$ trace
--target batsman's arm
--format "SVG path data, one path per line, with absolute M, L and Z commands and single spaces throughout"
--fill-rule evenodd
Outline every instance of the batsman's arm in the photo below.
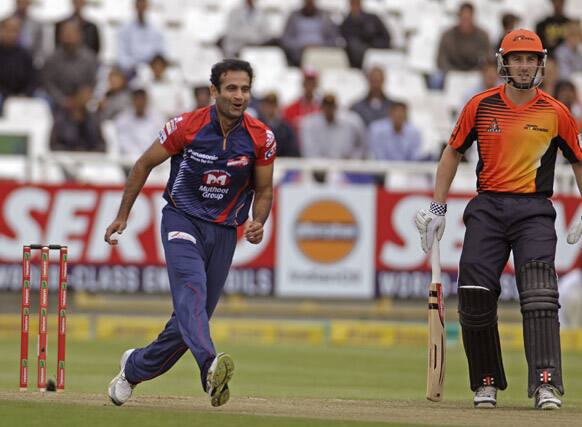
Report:
M 449 145 L 447 145 L 444 150 L 438 165 L 436 177 L 434 196 L 434 201 L 445 204 L 451 184 L 456 174 L 458 166 L 461 160 L 463 155 Z
M 110 244 L 117 244 L 117 240 L 111 239 L 111 235 L 116 232 L 120 234 L 126 228 L 127 222 L 131 209 L 139 193 L 143 187 L 152 169 L 167 160 L 170 156 L 161 143 L 157 139 L 140 157 L 133 166 L 126 181 L 125 188 L 117 215 L 115 219 L 107 229 L 105 235 L 105 241 Z

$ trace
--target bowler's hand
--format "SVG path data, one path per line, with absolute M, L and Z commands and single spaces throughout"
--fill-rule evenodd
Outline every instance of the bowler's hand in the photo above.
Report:
M 435 238 L 440 241 L 444 233 L 446 221 L 445 218 L 446 208 L 446 204 L 432 202 L 429 210 L 423 209 L 418 212 L 416 216 L 415 222 L 421 238 L 421 246 L 424 252 L 428 253 L 432 247 Z
M 574 224 L 569 231 L 567 237 L 567 242 L 570 244 L 575 244 L 579 241 L 581 236 L 582 236 L 582 218 L 579 218 Z
M 104 239 L 108 244 L 117 246 L 118 242 L 117 238 L 122 234 L 125 229 L 127 225 L 127 221 L 120 219 L 116 219 L 107 227 Z M 115 232 L 118 235 L 114 235 Z
M 257 244 L 261 242 L 263 237 L 263 224 L 259 222 L 253 221 L 248 221 L 245 225 L 244 231 L 244 235 L 247 240 L 248 241 L 253 244 Z

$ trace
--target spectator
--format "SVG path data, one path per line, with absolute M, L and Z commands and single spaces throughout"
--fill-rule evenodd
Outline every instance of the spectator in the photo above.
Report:
M 58 35 L 60 31 L 60 28 L 65 22 L 74 21 L 78 23 L 81 29 L 83 45 L 89 48 L 97 55 L 100 49 L 100 40 L 98 28 L 95 24 L 87 20 L 83 16 L 83 9 L 85 5 L 85 0 L 71 0 L 73 7 L 73 14 L 70 16 L 56 23 L 55 28 L 55 46 L 59 45 Z
M 92 95 L 92 88 L 89 86 L 81 86 L 73 92 L 69 98 L 69 104 L 64 108 L 59 108 L 55 111 L 53 128 L 51 133 L 50 142 L 50 146 L 52 150 L 97 152 L 105 152 L 105 143 L 101 131 L 101 122 L 97 114 L 89 111 L 87 108 L 87 104 Z
M 206 85 L 201 86 L 196 86 L 193 88 L 193 92 L 195 104 L 194 109 L 205 108 L 203 107 L 209 106 L 212 102 L 210 91 L 210 88 Z
M 577 91 L 575 85 L 571 81 L 567 80 L 561 80 L 556 84 L 555 89 L 555 98 L 559 101 L 563 103 L 570 111 L 575 119 L 578 125 L 578 129 L 582 132 L 582 104 L 578 96 Z
M 316 0 L 305 0 L 302 8 L 291 13 L 286 22 L 281 39 L 281 46 L 285 50 L 290 65 L 295 66 L 300 66 L 304 48 L 312 46 L 339 46 L 339 38 L 338 29 L 331 19 L 327 12 L 316 7 Z
M 37 80 L 36 72 L 33 66 L 33 61 L 29 52 L 17 43 L 21 27 L 21 22 L 19 18 L 12 16 L 4 19 L 0 23 L 0 111 L 4 99 L 10 96 L 31 96 L 36 86 Z
M 286 120 L 282 118 L 278 104 L 278 96 L 274 93 L 269 93 L 263 97 L 259 104 L 259 113 L 258 118 L 264 123 L 273 131 L 277 145 L 277 157 L 300 157 L 300 155 L 295 132 L 290 124 Z
M 362 8 L 361 0 L 349 0 L 350 4 L 350 11 L 340 26 L 340 32 L 346 43 L 346 49 L 351 67 L 361 68 L 365 51 L 369 48 L 381 48 L 386 49 L 390 48 L 391 37 L 386 27 L 376 14 L 365 12 Z
M 540 86 L 542 90 L 552 96 L 555 96 L 555 88 L 558 81 L 560 73 L 558 64 L 556 60 L 552 57 L 548 57 L 546 61 L 544 73 L 544 78 Z
M 236 57 L 242 47 L 252 45 L 261 45 L 267 42 L 270 38 L 270 31 L 268 18 L 264 10 L 256 8 L 254 0 L 243 0 L 245 3 L 232 9 L 228 15 L 226 28 L 226 32 L 222 41 L 222 47 L 225 57 Z
M 365 98 L 352 105 L 351 110 L 355 112 L 360 116 L 367 126 L 375 120 L 385 117 L 387 111 L 393 101 L 386 96 L 383 89 L 385 79 L 384 70 L 380 67 L 375 66 L 369 69 L 367 75 L 369 91 Z
M 580 22 L 576 21 L 572 21 L 567 26 L 566 36 L 564 42 L 557 47 L 555 51 L 555 58 L 559 67 L 560 79 L 569 79 L 572 73 L 582 71 L 582 32 Z
M 430 86 L 440 88 L 444 80 L 444 76 L 449 70 L 466 71 L 470 71 L 478 69 L 480 63 L 491 51 L 488 34 L 482 29 L 476 26 L 474 19 L 474 6 L 470 3 L 462 3 L 459 8 L 457 25 L 444 32 L 441 38 L 438 50 L 437 61 L 437 67 L 439 72 L 433 79 Z
M 115 120 L 115 126 L 118 140 L 119 152 L 120 155 L 136 159 L 146 150 L 157 137 L 160 128 L 163 124 L 165 120 L 163 116 L 148 107 L 148 99 L 147 92 L 143 89 L 135 89 L 132 93 L 132 106 L 121 113 Z
M 304 158 L 350 159 L 361 159 L 367 157 L 367 146 L 365 124 L 357 114 L 348 110 L 338 109 L 336 99 L 333 94 L 327 94 L 322 99 L 320 112 L 313 113 L 302 120 L 300 129 L 302 146 L 301 151 Z
M 103 120 L 109 120 L 113 119 L 124 110 L 130 107 L 131 103 L 131 94 L 128 85 L 127 78 L 120 68 L 116 67 L 112 67 L 109 72 L 108 77 L 108 88 L 103 98 L 99 104 L 99 111 Z
M 80 27 L 76 21 L 70 21 L 61 25 L 59 35 L 60 45 L 47 60 L 42 71 L 43 84 L 54 106 L 67 107 L 68 97 L 74 93 L 80 86 L 88 86 L 92 87 L 95 85 L 98 65 L 95 53 L 82 45 Z
M 479 84 L 475 87 L 471 88 L 465 93 L 463 105 L 464 105 L 475 95 L 488 89 L 498 86 L 501 82 L 497 69 L 497 61 L 495 57 L 487 57 L 483 62 L 480 68 L 481 80 Z
M 298 132 L 301 119 L 308 114 L 319 111 L 319 100 L 317 96 L 317 92 L 319 75 L 315 70 L 308 68 L 303 71 L 303 92 L 302 96 L 284 109 L 283 116 L 293 127 L 296 133 Z
M 388 117 L 375 121 L 370 125 L 369 132 L 369 138 L 372 156 L 378 160 L 409 161 L 418 161 L 423 159 L 422 150 L 422 144 L 420 131 L 408 120 L 407 105 L 402 102 L 394 102 L 388 110 Z
M 150 62 L 151 77 L 144 81 L 144 85 L 149 95 L 152 107 L 166 118 L 170 118 L 176 116 L 182 111 L 186 110 L 186 105 L 191 106 L 191 101 L 186 100 L 186 91 L 181 78 L 172 78 L 168 72 L 169 63 L 164 56 L 160 54 L 156 54 Z
M 541 39 L 543 47 L 548 50 L 548 55 L 553 56 L 554 50 L 566 38 L 567 25 L 571 20 L 565 16 L 564 11 L 565 0 L 551 0 L 553 7 L 553 14 L 549 16 L 537 23 L 535 31 Z
M 502 28 L 502 33 L 496 46 L 496 51 L 498 51 L 501 45 L 504 36 L 508 33 L 518 28 L 519 23 L 521 18 L 511 13 L 504 13 L 501 20 Z
M 15 11 L 13 15 L 17 17 L 21 20 L 21 30 L 19 40 L 19 44 L 23 47 L 29 50 L 33 58 L 36 67 L 40 67 L 44 61 L 43 40 L 43 31 L 41 23 L 31 18 L 28 13 L 28 9 L 30 5 L 30 0 L 15 0 Z
M 146 22 L 146 12 L 148 5 L 147 0 L 135 0 L 135 7 L 137 16 L 137 20 L 126 24 L 120 30 L 118 36 L 118 62 L 122 69 L 129 75 L 133 75 L 138 64 L 148 64 L 155 55 L 165 53 L 165 47 L 162 33 L 152 25 Z

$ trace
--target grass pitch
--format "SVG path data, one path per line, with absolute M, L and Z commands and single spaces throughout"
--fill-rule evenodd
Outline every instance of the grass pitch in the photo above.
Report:
M 504 361 L 509 383 L 509 389 L 498 394 L 498 409 L 484 413 L 473 409 L 464 354 L 460 347 L 449 347 L 444 403 L 433 403 L 425 400 L 426 352 L 425 348 L 367 348 L 291 345 L 260 346 L 247 344 L 218 343 L 219 350 L 229 352 L 235 360 L 236 370 L 231 386 L 232 400 L 220 409 L 212 408 L 201 390 L 198 370 L 191 355 L 187 354 L 165 375 L 137 387 L 131 400 L 122 407 L 116 407 L 109 402 L 105 392 L 110 379 L 117 373 L 120 355 L 128 348 L 147 344 L 139 341 L 69 341 L 67 359 L 67 389 L 63 394 L 47 393 L 44 397 L 35 391 L 36 368 L 31 368 L 29 392 L 18 393 L 18 360 L 19 342 L 14 339 L 0 339 L 0 425 L 13 426 L 156 426 L 185 425 L 224 426 L 282 426 L 477 425 L 491 426 L 492 415 L 496 424 L 517 426 L 554 425 L 576 425 L 582 416 L 582 367 L 579 354 L 563 354 L 563 362 L 566 391 L 563 410 L 544 413 L 532 409 L 532 402 L 526 395 L 527 372 L 523 352 L 504 352 Z M 54 376 L 55 344 L 50 342 L 48 358 L 49 376 Z

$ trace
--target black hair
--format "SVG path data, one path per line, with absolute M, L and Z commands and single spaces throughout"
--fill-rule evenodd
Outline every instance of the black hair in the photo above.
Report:
M 199 85 L 201 86 L 196 86 L 193 88 L 193 92 L 195 96 L 200 95 L 198 94 L 204 93 L 209 95 L 210 94 L 210 90 L 209 87 L 204 85 L 205 86 Z
M 247 73 L 249 77 L 250 83 L 252 85 L 254 75 L 253 70 L 249 62 L 243 60 L 237 59 L 224 59 L 224 60 L 213 65 L 211 72 L 210 80 L 211 84 L 215 86 L 219 91 L 222 75 L 229 71 L 243 71 Z
M 556 83 L 556 85 L 554 89 L 554 93 L 557 94 L 563 89 L 569 89 L 577 93 L 576 88 L 576 87 L 571 81 L 567 80 L 561 80 Z
M 458 12 L 460 13 L 464 11 L 464 10 L 468 10 L 473 13 L 474 13 L 474 7 L 472 3 L 468 2 L 463 2 L 459 7 Z

